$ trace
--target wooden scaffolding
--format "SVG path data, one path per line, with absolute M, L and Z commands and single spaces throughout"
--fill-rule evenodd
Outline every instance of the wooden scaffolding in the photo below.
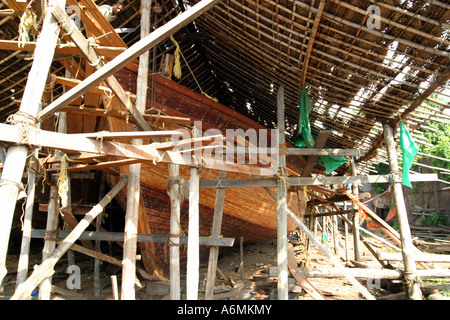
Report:
M 352 231 L 356 262 L 361 242 L 373 253 L 384 269 L 387 265 L 359 233 L 359 216 L 367 216 L 401 247 L 404 270 L 386 270 L 405 280 L 409 299 L 421 299 L 419 284 L 420 275 L 415 264 L 426 258 L 412 243 L 403 196 L 392 129 L 396 122 L 383 125 L 391 174 L 358 176 L 355 167 L 349 176 L 311 176 L 312 170 L 319 156 L 336 155 L 351 157 L 360 156 L 359 149 L 324 149 L 331 131 L 321 131 L 313 149 L 287 148 L 285 138 L 285 88 L 279 87 L 277 93 L 277 147 L 279 151 L 275 166 L 241 164 L 201 156 L 204 149 L 212 148 L 218 153 L 226 148 L 224 136 L 201 136 L 191 124 L 194 119 L 146 113 L 149 50 L 219 2 L 215 0 L 203 0 L 158 29 L 150 33 L 150 0 L 142 0 L 141 40 L 128 48 L 92 0 L 68 1 L 67 5 L 78 6 L 86 37 L 64 10 L 65 2 L 53 0 L 39 13 L 44 17 L 41 34 L 36 43 L 26 43 L 22 50 L 34 51 L 34 60 L 19 111 L 12 116 L 9 124 L 0 124 L 0 141 L 10 144 L 2 173 L 2 184 L 0 188 L 0 202 L 4 206 L 0 234 L 0 283 L 6 275 L 5 263 L 12 220 L 29 152 L 33 149 L 33 158 L 37 161 L 35 170 L 28 164 L 28 194 L 22 245 L 23 260 L 20 264 L 16 291 L 11 299 L 29 299 L 33 290 L 38 286 L 41 299 L 50 299 L 51 279 L 56 262 L 71 248 L 122 267 L 121 299 L 135 300 L 136 257 L 137 243 L 170 242 L 170 299 L 181 300 L 179 244 L 187 244 L 187 299 L 198 300 L 199 264 L 199 246 L 210 246 L 210 250 L 205 299 L 214 299 L 214 288 L 219 246 L 233 246 L 235 238 L 221 238 L 222 215 L 227 188 L 265 188 L 277 205 L 277 255 L 278 299 L 288 300 L 288 276 L 290 272 L 303 288 L 316 299 L 324 298 L 296 268 L 288 244 L 288 220 L 307 236 L 367 300 L 375 298 L 327 247 L 322 245 L 311 230 L 316 218 L 322 216 L 340 217 Z M 140 233 L 138 216 L 143 199 L 140 195 L 141 162 L 160 162 L 169 164 L 170 183 L 168 187 L 171 202 L 170 235 Z M 117 184 L 78 222 L 72 220 L 70 232 L 58 231 L 59 211 L 71 203 L 59 203 L 57 190 L 69 182 L 71 173 L 104 170 L 110 173 L 115 170 Z M 391 183 L 401 229 L 397 232 L 360 201 L 358 185 L 367 182 Z M 46 230 L 31 230 L 32 208 L 36 177 L 43 168 L 51 184 Z M 124 233 L 100 232 L 101 222 L 98 218 L 107 204 L 126 186 L 127 195 Z M 66 133 L 74 114 L 114 118 L 123 130 L 115 132 Z M 203 188 L 214 188 L 216 192 L 213 224 L 210 237 L 199 237 L 199 194 Z M 180 214 L 180 166 L 189 168 L 189 235 L 181 235 L 178 222 Z M 75 245 L 76 240 L 96 240 L 123 241 L 123 257 L 121 261 L 88 248 Z M 136 95 L 124 90 L 114 73 L 140 58 Z M 44 261 L 27 278 L 29 242 L 32 236 L 45 238 Z M 54 54 L 81 53 L 82 58 L 78 62 L 71 59 L 62 60 L 68 77 L 48 76 Z M 287 197 L 289 187 L 296 187 L 304 211 L 297 214 L 288 208 Z M 68 90 L 57 99 L 42 100 L 43 92 L 56 83 L 63 84 Z M 301 155 L 305 160 L 300 174 L 287 170 L 286 158 Z M 39 128 L 40 123 L 59 112 L 58 132 L 53 132 Z M 200 180 L 199 172 L 203 167 L 221 172 L 217 180 Z M 176 125 L 185 125 L 194 131 L 190 139 L 181 138 Z M 6 0 L 13 10 L 20 12 L 26 11 L 26 3 L 13 0 Z M 254 177 L 247 179 L 227 179 L 227 172 L 243 173 Z M 432 181 L 438 178 L 434 175 L 412 175 L 413 181 Z M 53 154 L 43 159 L 34 151 L 38 147 L 53 150 Z M 352 209 L 337 208 L 336 201 L 352 202 Z M 85 233 L 86 228 L 97 219 L 97 232 Z M 95 107 L 85 108 L 79 104 L 81 95 Z M 258 147 L 242 139 L 240 145 L 248 149 Z M 60 36 L 72 45 L 58 46 Z M 193 146 L 186 152 L 175 151 L 181 146 Z M 318 212 L 319 208 L 329 207 L 332 211 Z M 168 127 L 161 131 L 162 122 Z M 17 41 L 9 46 L 20 46 Z M 309 219 L 309 223 L 304 223 L 303 218 Z M 160 141 L 170 138 L 174 141 Z M 69 212 L 65 219 L 71 219 Z

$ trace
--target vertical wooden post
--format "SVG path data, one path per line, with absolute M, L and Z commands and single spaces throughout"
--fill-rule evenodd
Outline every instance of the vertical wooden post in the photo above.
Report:
M 46 237 L 42 254 L 42 258 L 43 260 L 47 259 L 56 247 L 56 234 L 58 226 L 59 220 L 59 208 L 58 189 L 57 182 L 53 180 L 52 176 L 48 209 L 46 231 Z M 50 300 L 51 290 L 51 282 L 53 278 L 49 277 L 42 282 L 39 288 L 39 300 Z M 59 117 L 58 126 L 57 131 L 61 133 L 67 133 L 67 116 L 65 112 L 60 112 Z M 58 149 L 55 153 L 55 155 L 63 155 Z M 69 179 L 69 176 L 66 177 Z
M 95 257 L 94 266 L 94 276 L 93 293 L 94 297 L 99 297 L 101 292 L 101 286 L 100 267 L 100 263 L 101 263 L 100 259 L 96 258 Z M 99 201 L 103 198 L 105 191 L 105 175 L 102 173 L 101 177 L 99 193 Z M 101 231 L 101 225 L 103 221 L 103 216 L 104 212 L 101 213 L 103 214 L 99 214 L 96 219 L 96 231 L 99 232 Z M 95 251 L 101 253 L 101 243 L 98 239 L 95 242 Z
M 210 248 L 208 268 L 207 275 L 206 287 L 205 292 L 205 300 L 213 300 L 214 296 L 214 289 L 216 277 L 217 265 L 219 250 L 219 246 L 212 246 Z M 224 205 L 225 194 L 226 188 L 218 186 L 216 192 L 214 214 L 213 223 L 211 233 L 211 237 L 219 237 L 221 234 L 221 229 L 223 213 Z M 227 175 L 227 171 L 220 171 L 219 174 L 218 180 L 226 179 Z
M 141 163 L 129 165 L 129 182 L 127 188 L 127 201 L 126 218 L 124 234 L 122 283 L 121 300 L 135 300 L 136 257 L 137 243 L 137 232 L 139 217 L 140 189 L 140 181 Z M 136 108 L 142 114 L 145 110 L 146 106 L 148 83 L 149 57 L 149 52 L 147 51 L 140 56 L 139 61 L 137 85 Z M 148 35 L 150 31 L 151 0 L 141 0 L 141 39 Z M 137 145 L 142 145 L 143 139 L 133 139 L 132 144 Z
M 31 240 L 32 221 L 33 215 L 33 209 L 35 197 L 36 185 L 36 174 L 33 169 L 28 168 L 28 180 L 27 197 L 25 209 L 24 219 L 22 231 L 22 238 L 20 254 L 18 265 L 18 269 L 16 283 L 16 288 L 25 281 L 28 273 L 29 259 L 29 255 Z M 38 151 L 36 150 L 34 155 L 37 159 Z M 37 123 L 37 128 L 40 128 L 41 123 Z
M 199 268 L 199 169 L 193 166 L 190 170 L 189 206 L 188 240 L 187 251 L 187 280 L 186 284 L 187 300 L 198 300 Z M 197 128 L 193 127 L 193 138 L 197 137 Z
M 38 115 L 39 107 L 47 77 L 53 58 L 55 49 L 59 34 L 59 26 L 52 16 L 50 7 L 45 14 L 42 30 L 36 44 L 34 55 L 34 61 L 31 69 L 29 73 L 20 108 L 19 113 L 14 116 L 14 120 L 18 122 L 22 122 L 26 125 L 34 125 L 35 121 L 31 121 L 20 115 L 20 113 L 34 116 Z M 0 188 L 0 202 L 2 206 L 2 222 L 0 225 L 0 285 L 7 273 L 6 266 L 6 259 L 11 228 L 18 192 L 28 153 L 28 148 L 25 144 L 12 146 L 8 150 L 3 169 L 1 179 L 3 182 Z M 63 7 L 66 1 L 60 0 L 50 0 L 49 7 L 56 3 Z M 23 137 L 25 141 L 28 137 Z
M 402 246 L 402 253 L 404 265 L 404 273 L 407 291 L 409 299 L 417 300 L 421 300 L 422 296 L 416 272 L 416 266 L 413 254 L 414 247 L 413 247 L 407 213 L 403 195 L 401 179 L 399 176 L 399 172 L 395 140 L 394 142 L 393 128 L 388 124 L 383 124 L 383 133 L 386 145 L 388 155 L 390 172 L 393 176 L 394 182 L 393 187 L 394 203 L 396 207 L 400 230 L 400 238 Z
M 179 252 L 180 244 L 180 200 L 179 196 L 180 194 L 179 171 L 179 165 L 173 164 L 169 164 L 169 173 L 170 185 L 169 194 L 171 202 L 170 232 L 169 252 L 170 258 L 170 300 L 180 300 L 180 294 L 181 290 L 180 285 L 180 256 Z
M 244 247 L 243 249 L 244 241 L 244 237 L 242 236 L 240 236 L 240 262 L 239 269 L 242 283 L 245 279 L 244 268 Z
M 348 242 L 349 235 L 348 230 L 348 225 L 345 220 L 344 223 L 344 229 L 345 247 L 345 259 L 346 263 L 349 263 L 350 261 L 349 251 Z M 344 211 L 347 210 L 347 201 L 345 201 L 344 204 Z M 345 214 L 344 217 L 346 217 L 349 215 Z
M 59 213 L 58 188 L 54 183 L 57 183 L 52 180 L 52 184 L 50 188 L 50 192 L 48 205 L 48 209 L 46 231 L 46 237 L 42 254 L 42 259 L 43 261 L 48 258 L 55 248 L 56 246 L 56 236 L 58 223 Z M 39 287 L 39 300 L 50 300 L 51 282 L 51 276 L 42 281 Z
M 355 261 L 361 261 L 360 245 L 359 220 L 359 211 L 358 211 L 353 214 L 353 233 L 354 253 L 354 257 Z M 358 183 L 354 183 L 352 187 L 352 192 L 358 199 L 359 190 Z M 354 159 L 352 156 L 351 167 L 352 175 L 355 176 L 357 175 L 356 166 L 355 161 L 354 163 Z M 354 209 L 359 209 L 356 204 L 352 204 Z
M 286 160 L 286 155 L 283 153 L 285 141 L 285 131 L 284 100 L 284 88 L 280 87 L 277 94 L 277 111 L 278 133 L 278 150 L 279 154 L 278 157 L 277 190 L 277 259 L 278 271 L 279 269 L 277 287 L 279 300 L 288 300 L 288 256 L 287 252 L 288 248 L 287 233 L 287 183 Z
M 338 224 L 338 219 L 337 215 L 336 215 L 332 216 L 333 233 L 333 237 L 334 251 L 335 255 L 339 257 L 340 255 L 339 235 Z

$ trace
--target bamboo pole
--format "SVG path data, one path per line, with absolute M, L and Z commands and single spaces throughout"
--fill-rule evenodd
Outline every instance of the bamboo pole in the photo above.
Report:
M 123 177 L 121 181 L 95 206 L 91 209 L 79 223 L 61 243 L 52 253 L 49 257 L 38 266 L 35 267 L 31 276 L 17 288 L 14 294 L 11 298 L 11 300 L 26 300 L 31 298 L 31 293 L 38 284 L 44 279 L 50 276 L 54 273 L 53 269 L 57 262 L 79 237 L 82 233 L 96 217 L 96 216 L 102 212 L 107 204 L 111 202 L 113 198 L 125 185 L 128 181 L 128 177 Z
M 123 260 L 121 300 L 135 300 L 136 257 L 137 243 L 137 231 L 139 219 L 140 187 L 141 164 L 137 163 L 129 165 L 129 180 L 127 194 L 127 204 L 125 228 L 124 233 Z M 147 97 L 149 61 L 149 51 L 142 54 L 139 58 L 136 104 L 137 113 L 141 114 L 145 112 Z M 141 38 L 147 36 L 150 32 L 151 0 L 141 0 Z M 143 145 L 143 139 L 132 139 L 132 145 Z M 152 129 L 147 124 L 144 128 L 147 130 Z
M 359 229 L 359 211 L 357 205 L 353 203 L 353 208 L 357 210 L 352 216 L 353 229 L 353 233 L 354 255 L 354 260 L 360 262 L 361 260 L 360 246 Z M 356 183 L 353 183 L 352 190 L 352 194 L 357 198 L 358 198 L 359 192 L 359 185 L 356 181 Z M 352 175 L 355 176 L 357 175 L 356 165 L 353 156 L 352 158 L 351 165 Z
M 94 276 L 93 293 L 94 297 L 99 297 L 101 292 L 101 288 L 100 267 L 100 260 L 99 258 L 95 258 L 94 265 Z M 104 195 L 105 187 L 105 175 L 102 173 L 100 184 L 99 195 L 99 202 Z M 97 216 L 96 223 L 96 232 L 100 232 L 101 230 L 101 226 L 103 222 L 103 216 L 104 212 L 103 212 Z M 101 243 L 98 239 L 95 242 L 95 251 L 101 254 Z
M 52 7 L 58 2 L 55 0 L 51 0 L 45 14 L 42 30 L 37 41 L 33 64 L 29 73 L 20 108 L 18 113 L 34 119 L 30 121 L 16 113 L 13 119 L 25 127 L 34 126 L 37 121 L 34 118 L 38 113 L 40 103 L 48 73 L 51 65 L 59 33 L 59 27 L 57 23 L 53 18 L 51 14 Z M 2 222 L 0 225 L 0 285 L 7 273 L 6 266 L 6 259 L 11 228 L 18 193 L 28 153 L 28 147 L 24 144 L 11 146 L 8 150 L 3 169 L 1 178 L 0 195 L 0 202 L 2 205 Z M 28 137 L 24 135 L 23 139 L 25 143 Z M 64 0 L 59 1 L 64 7 Z
M 57 231 L 59 214 L 58 188 L 53 182 L 50 189 L 50 196 L 48 204 L 47 224 L 46 229 L 46 236 L 43 250 L 42 251 L 42 260 L 45 261 L 50 255 L 56 247 L 56 240 L 55 235 Z M 42 281 L 39 287 L 39 300 L 50 300 L 51 280 L 51 275 Z
M 29 168 L 28 171 L 28 176 L 27 197 L 24 216 L 23 221 L 22 234 L 22 238 L 20 254 L 18 265 L 17 277 L 16 282 L 16 288 L 25 281 L 28 273 L 29 259 L 29 255 L 31 239 L 31 235 L 33 214 L 33 209 L 35 197 L 36 185 L 36 174 L 33 169 Z M 34 156 L 37 160 L 38 154 L 38 149 L 34 152 Z M 41 124 L 37 122 L 36 127 L 40 128 Z
M 170 182 L 169 195 L 171 202 L 170 232 L 169 248 L 170 262 L 170 300 L 180 300 L 181 291 L 180 282 L 180 231 L 181 233 L 180 224 L 180 195 L 181 189 L 179 181 L 179 165 L 169 164 L 169 176 Z
M 212 246 L 210 249 L 207 276 L 206 286 L 205 291 L 205 300 L 210 300 L 214 299 L 214 289 L 216 277 L 218 256 L 219 254 L 219 246 Z M 215 202 L 213 223 L 211 231 L 211 237 L 219 237 L 221 233 L 225 194 L 226 189 L 218 185 L 216 192 L 216 197 Z M 227 174 L 224 170 L 219 173 L 219 181 L 226 178 Z
M 188 300 L 198 300 L 199 268 L 199 196 L 199 168 L 195 167 L 190 167 L 189 208 L 188 236 L 187 259 L 187 274 L 186 291 Z M 197 138 L 197 128 L 193 127 L 193 138 Z
M 399 223 L 399 230 L 402 249 L 402 254 L 404 263 L 407 294 L 408 298 L 414 300 L 421 300 L 422 298 L 416 272 L 416 267 L 413 252 L 414 248 L 412 242 L 411 235 L 406 208 L 404 200 L 401 179 L 398 174 L 399 170 L 397 157 L 396 146 L 394 139 L 393 130 L 389 124 L 383 124 L 383 133 L 388 154 L 390 171 L 394 178 L 393 190 L 394 202 L 397 211 L 397 215 Z
M 278 144 L 279 149 L 278 160 L 277 185 L 277 263 L 279 272 L 277 286 L 279 300 L 288 300 L 288 255 L 287 226 L 287 217 L 286 213 L 287 207 L 287 183 L 286 160 L 286 156 L 282 154 L 283 146 L 285 146 L 285 138 L 284 93 L 284 88 L 280 87 L 277 94 Z
M 321 0 L 319 4 L 319 5 L 311 32 L 306 53 L 305 58 L 302 65 L 302 73 L 300 85 L 300 92 L 305 84 L 308 70 L 308 68 L 309 62 L 316 35 L 320 22 L 320 21 L 325 4 L 325 0 Z

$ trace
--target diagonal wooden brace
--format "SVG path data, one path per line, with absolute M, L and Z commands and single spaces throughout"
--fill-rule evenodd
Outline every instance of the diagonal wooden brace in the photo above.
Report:
M 95 50 L 70 18 L 65 11 L 58 6 L 56 6 L 52 13 L 54 17 L 61 25 L 64 30 L 70 37 L 86 58 L 91 65 L 97 70 L 106 64 L 102 60 L 101 56 L 97 54 Z M 121 86 L 115 77 L 112 75 L 105 79 L 105 81 L 117 97 L 121 103 L 125 106 L 141 128 L 146 131 L 151 131 L 152 129 L 138 110 L 135 105 L 131 100 L 130 97 Z

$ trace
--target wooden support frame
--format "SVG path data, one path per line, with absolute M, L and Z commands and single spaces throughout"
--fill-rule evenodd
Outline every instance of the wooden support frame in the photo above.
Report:
M 268 167 L 260 167 L 228 162 L 208 157 L 199 158 L 194 155 L 183 155 L 180 151 L 160 150 L 151 145 L 136 146 L 129 144 L 120 143 L 102 140 L 102 133 L 86 134 L 63 134 L 31 128 L 26 142 L 30 145 L 34 145 L 63 150 L 67 152 L 87 152 L 99 155 L 107 155 L 117 157 L 131 158 L 129 160 L 140 160 L 140 162 L 151 161 L 184 165 L 193 167 L 202 166 L 206 168 L 211 169 L 249 174 L 261 176 L 273 176 L 274 170 Z M 15 143 L 23 143 L 20 134 L 19 129 L 15 126 L 0 124 L 0 141 Z M 158 132 L 150 132 L 146 131 L 141 133 L 122 133 L 130 138 L 137 137 L 141 134 L 146 135 L 158 135 Z M 122 134 L 116 133 L 104 134 L 110 137 L 117 137 Z M 171 131 L 173 136 L 179 136 L 181 133 L 177 131 Z M 223 146 L 215 146 L 219 149 Z M 69 138 L 71 143 L 67 143 Z
M 102 61 L 102 57 L 98 55 L 81 32 L 76 26 L 74 21 L 70 18 L 64 10 L 58 6 L 56 6 L 52 13 L 55 18 L 62 26 L 66 32 L 71 38 L 85 56 L 89 64 L 92 64 L 98 70 L 102 68 L 105 65 Z M 142 129 L 148 131 L 152 129 L 142 116 L 140 111 L 136 109 L 136 107 L 114 76 L 110 75 L 104 79 L 107 84 L 118 98 L 121 103 L 126 107 Z
M 220 0 L 203 0 L 198 3 L 151 33 L 146 38 L 142 39 L 129 48 L 124 52 L 89 76 L 78 85 L 61 96 L 53 102 L 38 115 L 42 120 L 67 105 L 73 100 L 85 93 L 105 79 L 110 76 L 146 51 L 152 48 L 161 41 L 177 31 L 194 19 L 214 6 Z
M 11 299 L 12 300 L 25 300 L 31 298 L 31 293 L 38 284 L 44 279 L 52 275 L 54 272 L 53 268 L 57 262 L 79 237 L 81 233 L 85 230 L 96 217 L 96 216 L 102 212 L 104 208 L 122 188 L 128 183 L 128 177 L 123 177 L 121 181 L 94 207 L 86 215 L 57 248 L 50 254 L 48 258 L 35 268 L 31 276 L 23 283 L 17 287 L 15 292 Z

